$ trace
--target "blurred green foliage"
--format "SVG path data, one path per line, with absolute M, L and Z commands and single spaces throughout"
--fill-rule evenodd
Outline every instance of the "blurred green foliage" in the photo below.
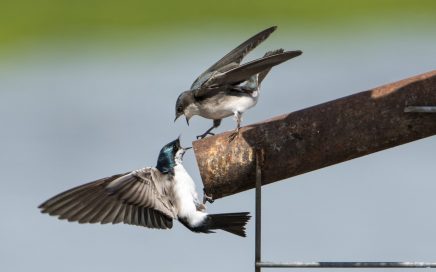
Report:
M 339 0 L 310 0 L 302 1 L 280 0 L 262 1 L 238 0 L 224 0 L 216 1 L 194 0 L 171 1 L 167 0 L 154 1 L 126 0 L 122 1 L 110 0 L 0 0 L 0 48 L 12 47 L 48 39 L 74 39 L 80 37 L 97 38 L 101 36 L 105 37 L 125 32 L 140 31 L 150 31 L 158 35 L 160 29 L 183 27 L 202 29 L 204 25 L 213 25 L 217 27 L 242 27 L 247 24 L 264 27 L 274 24 L 286 24 L 298 28 L 322 29 L 327 27 L 338 28 L 349 27 L 358 28 L 383 25 L 394 25 L 405 26 L 418 24 L 422 27 L 434 28 L 436 24 L 436 0 L 367 0 L 363 1 Z

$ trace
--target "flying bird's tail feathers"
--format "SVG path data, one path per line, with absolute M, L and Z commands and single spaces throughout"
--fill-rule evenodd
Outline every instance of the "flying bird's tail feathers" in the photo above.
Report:
M 179 221 L 189 229 L 194 232 L 207 233 L 216 233 L 212 230 L 220 229 L 242 237 L 246 237 L 245 228 L 247 223 L 251 217 L 248 212 L 242 212 L 240 213 L 234 213 L 212 214 L 207 214 L 204 221 L 203 221 L 198 225 L 194 226 L 190 225 L 187 221 L 182 218 L 179 218 Z
M 267 75 L 271 69 L 273 67 L 269 67 L 271 68 L 266 69 L 258 74 L 258 84 L 260 85 L 261 83 Z M 285 50 L 281 48 L 279 49 L 266 52 L 264 56 L 262 57 L 265 58 L 274 55 L 283 53 L 284 51 Z
M 216 229 L 220 229 L 242 237 L 247 237 L 245 232 L 246 228 L 245 227 L 251 216 L 250 216 L 248 212 L 242 212 L 240 213 L 235 213 L 213 214 L 209 214 L 208 217 L 207 222 L 205 227 L 210 230 Z

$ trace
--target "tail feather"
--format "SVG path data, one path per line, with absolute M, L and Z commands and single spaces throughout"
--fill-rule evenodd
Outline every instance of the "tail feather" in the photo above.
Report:
M 271 69 L 272 68 L 269 68 L 263 71 L 258 74 L 258 80 L 259 86 L 261 83 L 267 75 Z M 276 49 L 278 50 L 269 51 L 265 53 L 264 58 L 267 57 L 274 55 L 283 53 L 284 51 L 284 49 Z
M 208 219 L 205 227 L 210 230 L 219 229 L 242 237 L 246 237 L 245 227 L 247 223 L 251 217 L 248 212 L 242 212 L 240 213 L 232 213 L 216 214 L 212 214 L 208 215 Z

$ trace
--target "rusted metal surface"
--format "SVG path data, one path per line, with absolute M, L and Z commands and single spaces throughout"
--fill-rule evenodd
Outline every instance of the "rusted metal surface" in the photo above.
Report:
M 436 106 L 436 70 L 349 96 L 291 113 L 279 116 L 266 121 L 241 128 L 239 136 L 229 143 L 228 138 L 230 132 L 224 133 L 193 142 L 194 150 L 206 193 L 216 199 L 243 191 L 255 187 L 256 173 L 255 149 L 262 149 L 264 153 L 264 161 L 262 171 L 262 185 L 267 184 L 328 166 L 436 134 L 436 113 L 425 113 L 403 112 L 406 106 Z

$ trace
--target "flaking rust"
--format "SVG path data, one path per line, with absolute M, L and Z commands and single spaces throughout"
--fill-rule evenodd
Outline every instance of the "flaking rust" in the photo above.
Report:
M 216 199 L 250 189 L 255 187 L 255 150 L 262 149 L 264 154 L 264 161 L 262 170 L 263 184 L 267 184 L 369 154 L 436 134 L 436 113 L 404 113 L 406 106 L 436 106 L 436 70 L 423 74 L 383 86 L 291 113 L 278 116 L 268 120 L 241 128 L 240 133 L 231 143 L 228 139 L 230 131 L 193 142 L 194 150 L 206 193 Z

